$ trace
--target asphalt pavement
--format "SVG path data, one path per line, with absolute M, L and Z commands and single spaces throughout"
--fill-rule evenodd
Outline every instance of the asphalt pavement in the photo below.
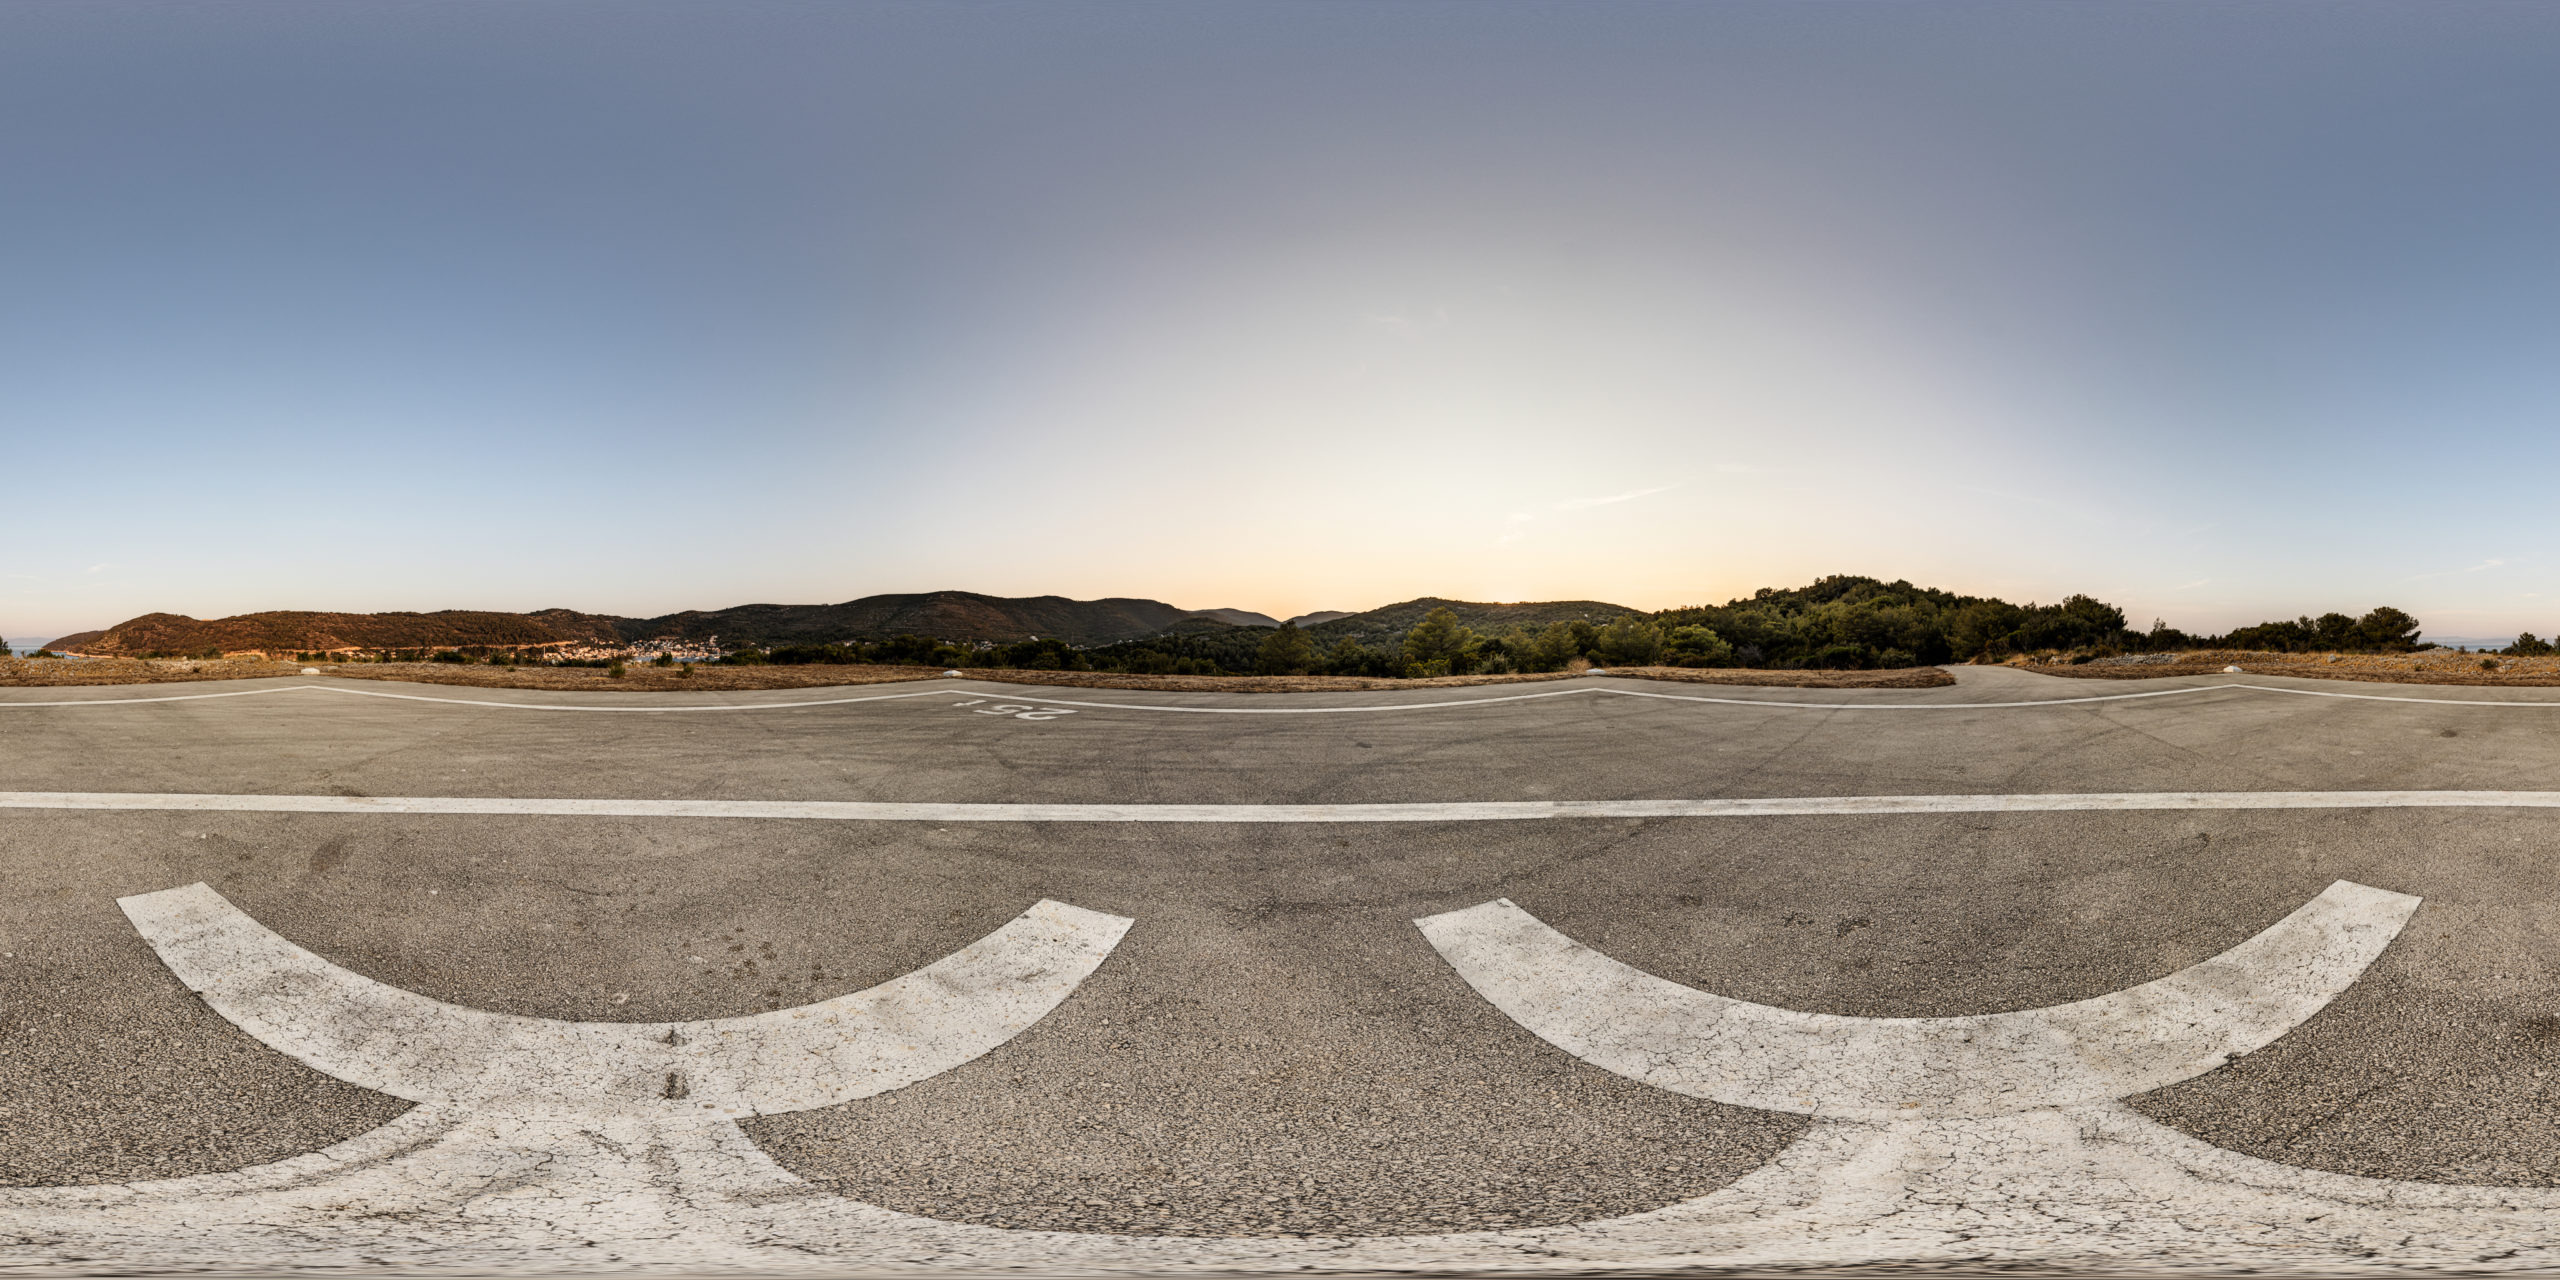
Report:
M 1926 1019 L 2047 1007 L 2154 981 L 2234 947 L 2342 879 L 2424 899 L 2362 980 L 2275 1044 L 2130 1101 L 2134 1111 L 2213 1146 L 2304 1169 L 2440 1183 L 2558 1186 L 2560 809 L 2364 808 L 1853 814 L 1502 821 L 1054 822 L 0 808 L 0 1186 L 103 1184 L 232 1170 L 296 1156 L 376 1129 L 410 1104 L 327 1076 L 260 1043 L 188 991 L 119 909 L 116 899 L 201 882 L 292 943 L 386 985 L 477 1010 L 574 1021 L 669 1022 L 786 1010 L 893 980 L 981 939 L 1042 898 L 1134 919 L 1123 943 L 1048 1017 L 975 1061 L 875 1098 L 746 1120 L 746 1134 L 781 1166 L 846 1198 L 935 1219 L 997 1227 L 1200 1237 L 1374 1236 L 1591 1222 L 1696 1199 L 1762 1168 L 1806 1133 L 1807 1118 L 1672 1093 L 1599 1069 L 1536 1037 L 1474 992 L 1412 921 L 1503 897 L 1614 960 L 1703 991 L 1809 1013 Z M 715 695 L 574 695 L 290 680 L 242 684 L 253 695 L 135 703 L 169 688 L 11 690 L 0 696 L 0 793 L 1276 805 L 2149 792 L 2560 790 L 2560 692 L 2234 678 L 2090 682 L 1960 667 L 1954 687 L 1926 690 L 1740 689 L 1627 681 L 1331 695 L 1185 695 L 971 684 Z

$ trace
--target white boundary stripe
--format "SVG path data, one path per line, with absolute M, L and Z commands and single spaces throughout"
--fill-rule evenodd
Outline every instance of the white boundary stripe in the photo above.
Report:
M 0 792 L 0 809 L 355 814 L 463 815 L 934 822 L 1261 823 L 1501 822 L 1567 819 L 1712 818 L 2030 812 L 2435 808 L 2560 809 L 2560 791 L 2281 791 L 1922 795 L 1631 800 L 1264 804 L 969 803 L 760 800 L 358 796 L 89 792 Z
M 2548 701 L 2436 698 L 2287 688 L 2235 682 L 2116 694 L 1994 702 L 1811 702 L 1671 693 L 1588 685 L 1516 695 L 1399 703 L 1329 706 L 1197 706 L 1067 700 L 1042 696 L 1036 686 L 1013 686 L 995 691 L 944 686 L 907 692 L 772 703 L 597 705 L 508 702 L 351 688 L 344 685 L 296 685 L 212 693 L 137 697 L 23 701 L 0 698 L 0 709 L 95 708 L 248 697 L 305 691 L 469 707 L 547 712 L 648 714 L 785 710 L 940 696 L 1010 699 L 1053 706 L 1174 714 L 1237 715 L 1312 715 L 1378 713 L 1462 708 L 1593 694 L 1704 704 L 1791 710 L 1860 711 L 1927 711 L 2024 709 L 2132 701 L 2235 690 L 2305 697 L 2457 707 L 2485 707 L 2560 710 L 2560 698 Z

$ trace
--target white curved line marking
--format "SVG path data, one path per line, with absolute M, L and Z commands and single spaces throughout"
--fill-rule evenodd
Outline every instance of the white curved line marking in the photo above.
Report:
M 1048 1014 L 1112 951 L 1132 921 L 1044 900 L 994 933 L 919 971 L 821 1003 L 756 1016 L 673 1023 L 577 1022 L 497 1014 L 451 1005 L 383 984 L 336 966 L 264 928 L 204 884 L 119 899 L 123 911 L 180 980 L 252 1037 L 328 1075 L 415 1102 L 440 1104 L 609 1106 L 732 1115 L 802 1110 L 868 1097 L 931 1077 L 982 1055 Z
M 2560 1197 L 2545 1189 L 2427 1185 L 2304 1171 L 2218 1150 L 2107 1103 L 1996 1114 L 1844 1119 L 1825 1109 L 1804 1137 L 1764 1168 L 1711 1195 L 1647 1213 L 1565 1226 L 1401 1237 L 1277 1239 L 1156 1238 L 992 1229 L 901 1214 L 822 1193 L 782 1170 L 724 1116 L 615 1097 L 552 1101 L 501 1092 L 469 1108 L 430 1102 L 365 1137 L 258 1169 L 128 1186 L 0 1189 L 0 1272 L 90 1273 L 102 1270 L 310 1270 L 591 1271 L 599 1265 L 673 1272 L 906 1271 L 922 1268 L 1088 1272 L 1399 1271 L 1563 1272 L 1770 1269 L 1816 1263 L 2030 1264 L 2091 1269 L 2401 1270 L 2419 1267 L 2547 1272 L 2560 1262 Z M 2346 913 L 2387 908 L 2394 895 L 2347 894 Z M 176 899 L 171 915 L 202 914 L 203 900 Z M 2219 1011 L 2256 1024 L 2271 1016 L 2243 1009 Z
M 1416 921 L 1426 938 L 1478 993 L 1534 1035 L 1595 1066 L 1673 1092 L 1756 1108 L 1868 1120 L 1990 1115 L 2119 1099 L 2201 1074 L 2277 1039 L 2350 986 L 2396 935 L 2420 901 L 2414 897 L 2340 881 L 2268 929 L 2222 954 L 2153 982 L 2088 1000 L 2020 1012 L 1941 1018 L 1864 1018 L 1808 1013 L 1739 1001 L 1667 981 L 1583 947 L 1505 899 Z
M 1071 701 L 1015 692 L 939 687 L 904 693 L 771 703 L 600 705 L 507 702 L 357 689 L 339 685 L 301 685 L 201 694 L 35 701 L 0 698 L 0 708 L 93 708 L 257 696 L 302 690 L 466 707 L 547 712 L 651 714 L 804 709 L 939 695 L 1030 698 L 1048 705 L 1173 714 L 1242 715 L 1316 715 L 1378 713 L 1464 708 L 1587 694 L 1605 695 L 1714 705 L 1826 711 L 1922 711 L 2027 709 L 2131 701 L 2237 690 L 2294 696 L 2461 707 L 2560 709 L 2560 701 L 2435 698 L 2309 690 L 2233 682 L 2118 694 L 1995 702 L 1808 702 L 1769 698 L 1720 697 L 1594 686 L 1481 698 L 1340 706 L 1198 706 Z M 1010 690 L 1045 688 L 1011 684 Z
M 2560 808 L 2560 791 L 2447 790 L 2443 791 L 2252 791 L 1787 797 L 1635 800 L 1227 804 L 1022 803 L 475 797 L 387 797 L 179 793 L 0 792 L 0 809 L 116 811 L 447 815 L 914 822 L 1277 823 L 1503 822 L 1590 819 L 1651 819 L 2059 812 L 2224 811 L 2327 809 Z

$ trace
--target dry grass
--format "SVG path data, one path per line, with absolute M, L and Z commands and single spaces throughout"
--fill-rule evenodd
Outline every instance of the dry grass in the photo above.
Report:
M 294 675 L 303 669 L 297 664 L 242 660 L 154 660 L 113 658 L 80 660 L 15 658 L 0 660 L 0 687 L 20 686 L 47 687 L 231 680 Z
M 699 667 L 690 678 L 677 674 L 680 670 L 633 665 L 617 680 L 604 669 L 530 666 L 515 668 L 435 663 L 333 664 L 315 664 L 324 675 L 345 678 L 493 688 L 617 691 L 748 690 L 852 685 L 928 679 L 941 675 L 941 670 L 898 666 Z M 203 661 L 104 658 L 76 660 L 0 659 L 0 687 L 108 685 L 294 677 L 307 669 L 303 664 L 239 660 Z
M 2045 664 L 2014 660 L 2010 665 L 2047 675 L 2097 679 L 2136 679 L 2219 673 L 2235 664 L 2248 674 L 2366 682 L 2498 686 L 2560 686 L 2560 658 L 2518 658 L 2446 651 L 2383 655 L 2286 654 L 2249 651 L 2188 651 L 2175 654 L 2175 661 L 2163 663 Z M 2485 661 L 2495 664 L 2495 670 L 2482 668 Z
M 626 666 L 626 674 L 618 679 L 602 668 L 526 666 L 511 669 L 497 666 L 425 663 L 364 663 L 320 668 L 324 673 L 347 678 L 492 688 L 617 692 L 730 691 L 808 688 L 915 681 L 939 677 L 943 669 L 882 665 L 697 666 L 689 677 L 681 674 L 683 667 Z
M 926 680 L 942 676 L 943 668 L 875 665 L 699 666 L 690 677 L 672 669 L 633 664 L 620 679 L 599 668 L 527 666 L 511 669 L 493 666 L 426 663 L 319 664 L 319 670 L 331 677 L 487 688 L 620 692 L 725 691 L 826 687 Z M 1085 688 L 1190 692 L 1259 693 L 1366 691 L 1544 682 L 1577 678 L 1579 671 L 1405 679 L 1327 676 L 1227 676 L 1159 675 L 973 668 L 963 674 L 975 681 Z M 62 660 L 15 659 L 0 661 L 0 686 L 107 685 L 297 676 L 305 667 L 295 663 L 116 659 Z M 1609 669 L 1611 675 L 1679 682 L 1807 688 L 1912 688 L 1951 684 L 1953 679 L 1935 668 L 1877 671 L 1815 672 L 1645 667 Z

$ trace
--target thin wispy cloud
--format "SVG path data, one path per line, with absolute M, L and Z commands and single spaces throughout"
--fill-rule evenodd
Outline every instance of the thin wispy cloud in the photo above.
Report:
M 1576 499 L 1554 504 L 1552 510 L 1560 513 L 1587 509 L 1598 506 L 1618 504 L 1636 500 L 1678 487 L 1677 484 L 1645 488 L 1603 497 Z
M 2450 568 L 2412 575 L 2401 581 L 2418 582 L 2477 574 L 2507 567 L 2520 563 L 2506 558 L 2489 558 L 2474 564 L 2459 568 Z
M 1553 503 L 1543 510 L 1511 513 L 1506 519 L 1506 531 L 1497 539 L 1496 546 L 1510 545 L 1525 536 L 1526 526 L 1548 515 L 1571 513 L 1604 506 L 1626 503 L 1681 487 L 1678 483 L 1649 487 L 1606 496 L 1569 499 Z
M 1374 328 L 1401 335 L 1411 335 L 1445 328 L 1451 319 L 1447 307 L 1439 307 L 1427 316 L 1420 317 L 1403 314 L 1376 314 L 1366 317 L 1367 324 Z

